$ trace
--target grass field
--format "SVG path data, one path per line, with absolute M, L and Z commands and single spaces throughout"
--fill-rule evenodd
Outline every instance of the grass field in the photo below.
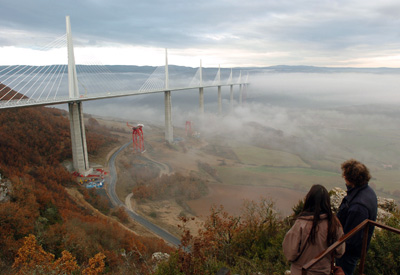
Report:
M 246 146 L 235 147 L 231 149 L 233 149 L 235 153 L 242 163 L 250 165 L 258 165 L 275 166 L 280 167 L 280 166 L 303 167 L 310 167 L 300 157 L 294 154 L 289 153 L 281 151 L 261 148 L 253 146 L 246 145 Z
M 216 167 L 219 176 L 224 184 L 278 187 L 291 188 L 304 191 L 309 189 L 314 184 L 322 184 L 329 189 L 335 187 L 345 188 L 340 169 L 341 163 L 350 158 L 355 158 L 365 163 L 370 170 L 372 177 L 371 183 L 375 188 L 378 196 L 394 198 L 398 200 L 400 192 L 400 164 L 398 156 L 400 152 L 400 141 L 394 133 L 382 133 L 370 130 L 360 131 L 335 129 L 336 134 L 328 134 L 325 142 L 326 146 L 322 152 L 316 155 L 303 152 L 290 153 L 286 151 L 261 148 L 254 146 L 235 143 L 230 145 L 240 161 L 240 165 L 224 166 Z
M 386 191 L 392 192 L 396 190 L 400 190 L 400 171 L 397 169 L 393 170 L 385 170 L 371 171 L 371 172 L 373 179 L 370 181 L 375 184 L 377 189 L 379 190 L 383 187 L 383 191 L 388 192 Z

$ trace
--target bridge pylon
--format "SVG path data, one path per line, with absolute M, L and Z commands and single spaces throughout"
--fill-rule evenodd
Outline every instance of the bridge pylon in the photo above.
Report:
M 72 149 L 73 166 L 75 170 L 82 174 L 86 174 L 90 173 L 85 130 L 83 115 L 83 109 L 81 101 L 78 100 L 73 102 L 68 103 Z M 79 93 L 73 46 L 71 28 L 69 16 L 66 16 L 66 20 L 68 59 L 68 72 L 69 94 L 70 99 L 79 99 Z
M 241 70 L 240 73 L 238 83 L 240 83 L 239 86 L 239 105 L 242 106 L 243 102 L 243 88 L 241 82 Z
M 220 70 L 220 64 L 219 66 L 217 75 L 218 79 L 218 85 L 219 83 L 218 88 L 218 114 L 221 115 L 222 115 L 222 100 L 221 89 Z

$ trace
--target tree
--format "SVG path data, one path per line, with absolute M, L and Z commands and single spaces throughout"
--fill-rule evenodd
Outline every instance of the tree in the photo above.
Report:
M 371 241 L 366 260 L 365 267 L 369 274 L 374 275 L 389 275 L 400 274 L 400 255 L 399 251 L 400 245 L 400 235 L 394 233 L 386 230 L 375 228 L 374 235 Z M 387 219 L 385 223 L 386 224 L 392 227 L 400 229 L 400 212 L 396 211 L 393 216 Z
M 79 265 L 78 267 L 75 257 L 72 254 L 67 251 L 64 250 L 62 253 L 62 257 L 56 260 L 52 265 L 54 270 L 57 271 L 57 274 L 70 274 L 75 271 L 79 269 Z
M 17 274 L 30 274 L 34 272 L 41 273 L 49 273 L 51 269 L 50 263 L 54 260 L 54 255 L 43 250 L 43 248 L 38 244 L 34 235 L 30 234 L 26 238 L 25 236 L 24 244 L 18 251 L 13 267 L 18 270 Z
M 89 259 L 89 266 L 82 271 L 82 274 L 85 275 L 96 275 L 102 273 L 103 273 L 105 265 L 104 261 L 105 257 L 106 256 L 102 253 L 97 253 L 93 258 Z

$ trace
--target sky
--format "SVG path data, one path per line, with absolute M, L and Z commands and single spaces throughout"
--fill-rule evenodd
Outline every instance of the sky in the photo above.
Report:
M 65 17 L 70 16 L 76 59 L 78 64 L 131 65 L 144 65 L 159 66 L 165 63 L 165 48 L 168 48 L 168 58 L 169 64 L 198 67 L 201 59 L 203 67 L 260 67 L 278 65 L 305 65 L 331 67 L 400 67 L 400 0 L 298 0 L 294 1 L 248 0 L 244 1 L 224 0 L 151 0 L 143 1 L 121 0 L 73 0 L 65 1 L 43 0 L 0 0 L 0 65 L 38 65 L 66 63 L 67 55 L 65 50 L 55 42 L 66 33 Z M 48 49 L 46 45 L 58 45 Z

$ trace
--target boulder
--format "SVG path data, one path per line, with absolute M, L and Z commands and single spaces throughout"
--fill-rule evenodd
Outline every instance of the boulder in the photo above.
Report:
M 378 209 L 377 220 L 378 222 L 382 222 L 387 218 L 392 216 L 392 212 L 398 207 L 394 199 L 378 197 Z M 338 187 L 334 187 L 329 193 L 331 198 L 331 204 L 332 208 L 336 213 L 342 201 L 342 199 L 347 195 L 346 191 Z

